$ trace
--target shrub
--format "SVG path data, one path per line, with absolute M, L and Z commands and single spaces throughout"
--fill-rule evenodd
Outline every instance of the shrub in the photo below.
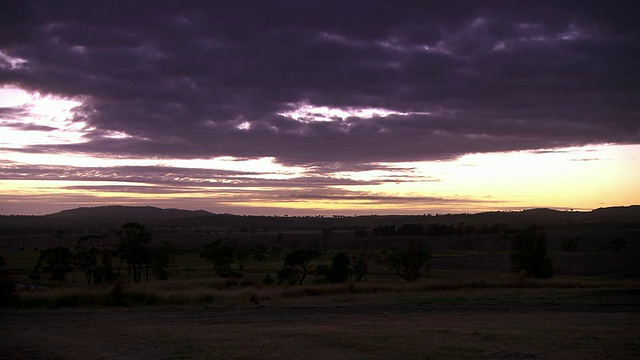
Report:
M 234 243 L 226 244 L 222 244 L 222 241 L 219 239 L 211 243 L 205 245 L 201 248 L 200 257 L 213 263 L 216 273 L 222 277 L 228 277 L 233 276 L 234 272 L 231 266 L 236 259 L 236 247 Z
M 335 283 L 339 283 L 346 282 L 349 278 L 352 272 L 350 266 L 350 260 L 347 254 L 343 252 L 339 252 L 333 256 L 331 266 L 322 270 L 323 274 L 328 282 Z
M 0 280 L 0 306 L 3 306 L 8 303 L 12 293 L 15 291 L 16 283 L 11 281 L 8 281 Z
M 260 262 L 266 259 L 269 249 L 264 245 L 261 244 L 256 246 L 253 253 L 254 253 L 253 258 L 254 260 Z
M 554 275 L 552 262 L 547 253 L 546 236 L 543 232 L 541 227 L 534 225 L 526 229 L 517 232 L 512 244 L 512 252 L 510 256 L 513 270 L 517 272 L 524 271 L 526 276 L 540 278 L 550 278 Z
M 580 238 L 581 237 L 576 236 L 572 237 L 567 237 L 561 240 L 561 247 L 563 251 L 570 252 L 576 252 Z
M 73 268 L 73 255 L 70 249 L 66 247 L 58 247 L 54 248 L 46 249 L 40 252 L 40 256 L 34 269 L 37 271 L 41 271 L 49 275 L 49 280 L 60 281 L 65 280 L 66 276 Z
M 274 281 L 268 273 L 263 279 L 262 282 L 265 285 L 270 285 L 274 283 Z
M 427 245 L 422 241 L 415 241 L 413 242 L 409 242 L 405 248 L 399 249 L 392 249 L 388 250 L 384 259 L 388 267 L 396 274 L 408 282 L 415 281 L 421 277 L 428 270 L 431 257 L 431 251 Z
M 135 222 L 123 224 L 119 232 L 120 240 L 118 248 L 118 253 L 121 259 L 131 266 L 134 282 L 137 283 L 141 281 L 143 267 L 148 266 L 151 259 L 151 255 L 146 245 L 152 240 L 151 235 L 147 230 L 145 226 Z
M 308 274 L 312 272 L 313 268 L 311 262 L 319 257 L 320 255 L 319 251 L 312 249 L 303 249 L 299 250 L 296 250 L 286 255 L 284 262 L 284 268 L 278 272 L 278 277 L 281 282 L 294 279 L 301 285 Z
M 151 254 L 151 268 L 152 272 L 158 280 L 167 280 L 171 274 L 169 268 L 174 264 L 177 253 L 176 249 L 171 243 L 163 242 L 161 247 L 152 249 Z
M 373 251 L 368 251 L 365 247 L 360 249 L 356 250 L 351 253 L 350 263 L 354 277 L 356 282 L 360 282 L 366 277 L 368 273 L 369 263 L 373 256 Z

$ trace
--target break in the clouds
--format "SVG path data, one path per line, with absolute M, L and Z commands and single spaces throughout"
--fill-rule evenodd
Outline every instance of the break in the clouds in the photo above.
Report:
M 60 1 L 3 1 L 0 5 L 0 85 L 6 101 L 0 101 L 0 151 L 15 158 L 13 165 L 2 165 L 4 178 L 52 179 L 57 178 L 141 181 L 168 186 L 175 182 L 211 187 L 220 183 L 280 187 L 279 179 L 261 178 L 260 182 L 246 173 L 172 168 L 98 168 L 91 170 L 36 167 L 18 172 L 20 156 L 60 154 L 106 159 L 273 159 L 273 163 L 304 169 L 287 186 L 332 188 L 365 181 L 345 173 L 401 171 L 391 163 L 454 159 L 466 154 L 542 150 L 600 144 L 640 144 L 640 27 L 637 19 L 640 9 L 637 1 L 538 1 L 242 1 L 222 2 L 200 1 Z M 394 181 L 393 175 L 385 174 L 375 181 Z M 36 108 L 45 99 L 51 107 Z M 9 95 L 25 98 L 11 103 Z M 403 183 L 412 178 L 402 171 Z M 438 177 L 419 175 L 431 182 Z M 55 107 L 58 117 L 46 112 Z

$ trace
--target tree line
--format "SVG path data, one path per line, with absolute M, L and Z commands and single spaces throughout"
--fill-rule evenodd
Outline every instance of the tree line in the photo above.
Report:
M 119 242 L 117 248 L 112 248 L 104 235 L 89 235 L 81 237 L 73 248 L 60 246 L 41 250 L 40 255 L 34 270 L 38 273 L 46 274 L 50 280 L 61 281 L 65 280 L 68 273 L 75 269 L 81 270 L 88 284 L 111 283 L 121 278 L 125 269 L 133 282 L 140 282 L 144 276 L 147 281 L 151 272 L 158 280 L 167 280 L 170 274 L 169 269 L 177 255 L 176 249 L 170 243 L 163 243 L 159 246 L 152 247 L 148 245 L 152 238 L 151 234 L 142 224 L 131 222 L 123 225 L 118 232 Z
M 59 246 L 41 250 L 39 259 L 34 269 L 39 273 L 46 274 L 50 280 L 64 281 L 69 272 L 76 269 L 83 273 L 88 284 L 111 283 L 127 275 L 132 282 L 148 281 L 150 273 L 159 280 L 166 280 L 172 275 L 170 269 L 179 253 L 170 243 L 163 243 L 158 246 L 151 246 L 152 235 L 142 224 L 131 222 L 123 225 L 118 232 L 119 243 L 114 249 L 103 235 L 88 235 L 80 238 L 73 248 Z M 433 253 L 424 240 L 411 239 L 402 246 L 390 247 L 377 253 L 365 247 L 347 252 L 341 251 L 333 255 L 329 265 L 319 263 L 318 259 L 324 254 L 318 249 L 295 249 L 283 255 L 283 268 L 277 271 L 277 281 L 287 284 L 303 284 L 311 275 L 318 282 L 340 283 L 352 279 L 357 282 L 366 279 L 371 263 L 384 265 L 394 274 L 408 282 L 416 281 L 429 270 Z M 270 255 L 279 260 L 283 250 L 279 243 L 270 248 L 261 244 L 251 248 L 239 244 L 235 241 L 223 241 L 219 239 L 201 246 L 200 257 L 210 263 L 218 276 L 240 278 L 244 269 L 244 262 L 250 258 L 258 262 L 265 260 Z M 516 231 L 513 237 L 511 257 L 513 269 L 528 276 L 545 278 L 553 276 L 553 264 L 547 253 L 546 238 L 542 227 L 534 226 Z M 268 274 L 262 282 L 268 284 L 276 281 Z M 407 231 L 412 227 L 401 226 Z M 5 264 L 1 258 L 0 267 Z
M 375 236 L 442 236 L 465 235 L 470 235 L 474 234 L 481 235 L 502 234 L 513 233 L 515 230 L 504 224 L 482 225 L 464 224 L 464 223 L 448 225 L 444 224 L 431 224 L 425 225 L 418 222 L 413 224 L 404 224 L 399 226 L 393 225 L 379 225 L 371 230 L 371 234 Z M 355 237 L 364 237 L 369 233 L 364 229 L 360 229 L 355 232 Z

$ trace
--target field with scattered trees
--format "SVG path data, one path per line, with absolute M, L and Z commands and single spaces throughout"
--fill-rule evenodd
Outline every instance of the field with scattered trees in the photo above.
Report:
M 561 227 L 547 223 L 437 223 L 429 222 L 381 223 L 375 226 L 301 228 L 277 226 L 259 228 L 248 226 L 148 227 L 141 222 L 127 221 L 115 228 L 81 231 L 61 228 L 47 233 L 0 236 L 0 266 L 2 277 L 2 314 L 7 320 L 0 329 L 7 358 L 128 358 L 132 353 L 141 358 L 249 358 L 432 358 L 439 359 L 512 358 L 565 358 L 571 354 L 587 359 L 616 358 L 637 358 L 640 354 L 640 280 L 640 228 L 627 225 Z M 90 338 L 72 354 L 63 351 L 69 340 L 85 331 Z M 120 345 L 116 348 L 101 343 L 104 339 Z M 125 325 L 128 333 L 124 338 L 119 324 Z M 86 331 L 87 323 L 97 324 Z

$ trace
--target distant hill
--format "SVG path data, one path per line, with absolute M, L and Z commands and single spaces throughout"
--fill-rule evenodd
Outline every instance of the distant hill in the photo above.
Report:
M 99 207 L 84 207 L 62 211 L 57 213 L 46 215 L 44 216 L 52 219 L 78 221 L 95 220 L 101 219 L 104 220 L 112 220 L 122 222 L 133 222 L 158 221 L 214 215 L 213 213 L 202 210 L 164 209 L 148 206 L 103 206 Z
M 128 222 L 139 222 L 150 228 L 162 229 L 179 228 L 211 228 L 224 229 L 228 228 L 261 229 L 268 228 L 286 231 L 299 230 L 315 230 L 328 228 L 345 229 L 373 228 L 382 225 L 424 224 L 471 225 L 484 225 L 501 224 L 519 227 L 534 224 L 544 225 L 550 228 L 628 228 L 640 228 L 640 205 L 604 208 L 584 212 L 547 209 L 533 209 L 521 211 L 502 211 L 471 214 L 423 215 L 378 215 L 347 217 L 333 217 L 311 216 L 296 217 L 270 216 L 244 216 L 228 214 L 216 214 L 201 210 L 164 209 L 148 206 L 109 206 L 76 208 L 42 216 L 0 216 L 0 235 L 35 234 L 50 234 L 57 230 L 63 230 L 71 232 L 106 231 L 115 231 Z
M 613 222 L 622 221 L 640 221 L 640 205 L 633 205 L 633 206 L 601 208 L 591 211 L 588 215 L 591 221 L 609 221 Z
M 63 230 L 71 232 L 102 231 L 106 230 L 115 231 L 128 222 L 139 222 L 149 227 L 161 226 L 167 221 L 175 221 L 179 223 L 181 219 L 202 217 L 214 215 L 212 213 L 202 210 L 163 209 L 149 206 L 102 206 L 98 207 L 83 207 L 41 216 L 0 216 L 0 235 L 51 233 L 58 230 Z

